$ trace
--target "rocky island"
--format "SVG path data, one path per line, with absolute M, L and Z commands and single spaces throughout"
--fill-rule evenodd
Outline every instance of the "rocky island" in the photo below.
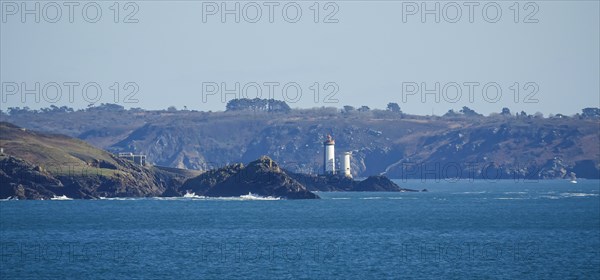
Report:
M 262 196 L 271 196 L 288 199 L 318 199 L 319 197 L 289 175 L 283 170 L 270 158 L 266 156 L 262 157 L 246 165 L 239 163 L 208 171 L 194 178 L 188 179 L 180 188 L 180 193 L 192 192 L 197 195 L 201 195 L 213 197 L 236 197 L 250 193 Z
M 416 192 L 417 190 L 402 188 L 383 175 L 378 175 L 370 176 L 363 180 L 355 180 L 342 174 L 315 175 L 289 172 L 290 176 L 306 186 L 310 191 L 351 191 L 394 192 Z

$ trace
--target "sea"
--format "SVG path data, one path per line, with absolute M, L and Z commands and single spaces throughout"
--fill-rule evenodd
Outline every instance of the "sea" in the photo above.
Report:
M 449 181 L 395 180 L 402 187 L 428 190 L 428 192 L 319 192 L 320 200 L 288 200 L 232 198 L 162 198 L 46 201 L 0 201 L 0 279 L 600 279 L 600 180 L 580 180 L 575 184 L 565 180 L 531 181 Z

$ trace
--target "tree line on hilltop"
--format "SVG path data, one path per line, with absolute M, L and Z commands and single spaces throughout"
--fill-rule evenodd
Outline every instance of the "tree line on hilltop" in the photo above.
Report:
M 121 112 L 125 111 L 136 112 L 152 111 L 139 108 L 131 108 L 127 110 L 122 105 L 107 103 L 103 103 L 99 105 L 89 104 L 87 108 L 75 110 L 66 106 L 59 107 L 54 105 L 36 110 L 25 107 L 8 107 L 6 111 L 0 109 L 0 115 L 16 115 L 36 113 L 57 113 L 88 112 Z M 252 99 L 244 98 L 228 100 L 225 108 L 225 112 L 247 111 L 260 112 L 288 113 L 292 111 L 291 107 L 284 101 L 272 99 L 264 99 L 256 98 Z M 456 111 L 451 109 L 441 117 L 484 117 L 483 115 L 464 105 L 460 110 Z M 489 116 L 501 115 L 499 116 L 512 116 L 522 118 L 543 118 L 543 114 L 538 112 L 532 115 L 528 114 L 523 111 L 513 114 L 509 108 L 503 107 L 500 113 L 493 113 Z M 600 119 L 600 108 L 589 107 L 582 109 L 582 113 L 578 113 L 570 117 L 578 119 Z M 343 114 L 364 113 L 372 111 L 370 107 L 366 106 L 357 107 L 346 105 L 337 111 Z M 390 112 L 401 117 L 405 115 L 398 103 L 389 102 L 384 111 Z M 169 106 L 165 111 L 170 112 L 189 111 L 185 105 L 183 110 L 179 110 L 174 106 Z M 571 118 L 562 114 L 555 114 L 547 116 L 550 118 Z M 190 110 L 193 112 L 199 112 L 195 110 Z M 383 110 L 374 110 L 380 112 Z

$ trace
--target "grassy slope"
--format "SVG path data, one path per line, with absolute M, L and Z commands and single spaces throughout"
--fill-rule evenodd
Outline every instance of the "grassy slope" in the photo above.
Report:
M 42 167 L 54 175 L 81 174 L 87 171 L 89 173 L 92 167 L 94 174 L 113 176 L 118 170 L 103 168 L 98 168 L 97 163 L 102 162 L 117 166 L 118 164 L 108 152 L 96 148 L 80 140 L 61 135 L 35 132 L 21 128 L 5 122 L 0 122 L 0 145 L 4 150 L 5 154 L 20 158 Z

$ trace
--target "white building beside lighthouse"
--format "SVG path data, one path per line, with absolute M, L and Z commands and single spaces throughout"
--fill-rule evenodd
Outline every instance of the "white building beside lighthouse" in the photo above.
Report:
M 343 160 L 344 166 L 343 164 L 344 175 L 347 177 L 352 178 L 350 163 L 351 161 L 351 157 L 352 153 L 350 152 L 345 152 L 344 155 L 344 162 Z
M 324 173 L 327 174 L 335 174 L 335 142 L 332 138 L 331 135 L 327 135 L 327 139 L 324 143 Z

